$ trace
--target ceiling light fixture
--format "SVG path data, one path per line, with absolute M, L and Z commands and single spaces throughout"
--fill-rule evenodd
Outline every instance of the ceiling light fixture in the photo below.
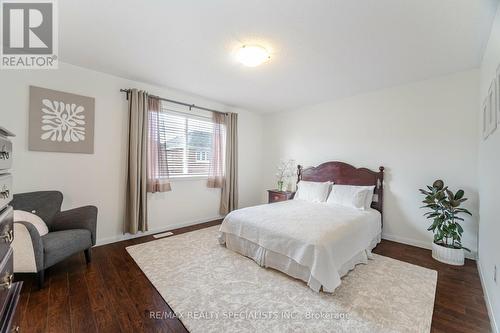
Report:
M 246 66 L 251 67 L 255 67 L 269 60 L 270 58 L 269 52 L 261 46 L 257 45 L 243 45 L 237 50 L 236 55 L 236 59 L 241 63 Z

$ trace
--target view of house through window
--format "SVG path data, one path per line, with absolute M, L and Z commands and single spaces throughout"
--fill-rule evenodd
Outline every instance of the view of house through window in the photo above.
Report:
M 196 152 L 196 161 L 202 163 L 209 162 L 209 151 L 200 151 Z
M 196 176 L 208 176 L 209 168 L 209 164 L 212 148 L 212 137 L 214 125 L 211 119 L 194 115 L 175 112 L 162 107 L 159 118 L 160 152 L 159 160 L 161 176 L 173 178 L 177 177 Z

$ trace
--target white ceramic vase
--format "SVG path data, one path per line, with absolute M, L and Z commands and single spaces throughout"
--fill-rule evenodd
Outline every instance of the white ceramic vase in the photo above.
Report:
M 433 243 L 432 246 L 432 257 L 436 260 L 447 264 L 460 266 L 464 265 L 464 250 L 462 249 L 449 248 Z

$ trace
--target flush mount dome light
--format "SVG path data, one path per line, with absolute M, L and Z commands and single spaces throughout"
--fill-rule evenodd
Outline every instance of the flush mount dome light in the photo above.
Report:
M 241 63 L 246 66 L 251 67 L 255 67 L 269 60 L 270 56 L 267 50 L 261 46 L 255 45 L 243 45 L 237 50 L 236 55 L 236 59 Z

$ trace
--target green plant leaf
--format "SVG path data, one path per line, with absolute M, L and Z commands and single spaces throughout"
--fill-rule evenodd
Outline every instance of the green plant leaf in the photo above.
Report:
M 432 193 L 424 190 L 423 189 L 419 189 L 420 193 L 421 193 L 428 196 L 432 195 Z
M 447 190 L 445 191 L 447 195 L 448 199 L 448 200 L 452 201 L 454 198 L 454 196 L 453 191 L 452 193 L 449 189 L 445 189 Z
M 435 210 L 439 208 L 439 206 L 435 204 L 428 204 L 420 207 L 423 208 L 429 208 Z
M 441 180 L 436 180 L 433 184 L 432 186 L 437 189 L 439 190 L 443 189 L 444 185 L 444 182 Z
M 472 216 L 472 213 L 466 209 L 464 208 L 458 208 L 455 210 L 459 213 L 464 213 L 469 215 Z
M 444 192 L 440 191 L 436 193 L 436 199 L 439 201 L 443 201 L 441 200 L 445 199 L 446 196 L 445 196 Z
M 455 201 L 456 200 L 460 200 L 459 199 L 463 198 L 464 194 L 464 191 L 460 189 L 461 190 L 458 190 L 454 196 Z

